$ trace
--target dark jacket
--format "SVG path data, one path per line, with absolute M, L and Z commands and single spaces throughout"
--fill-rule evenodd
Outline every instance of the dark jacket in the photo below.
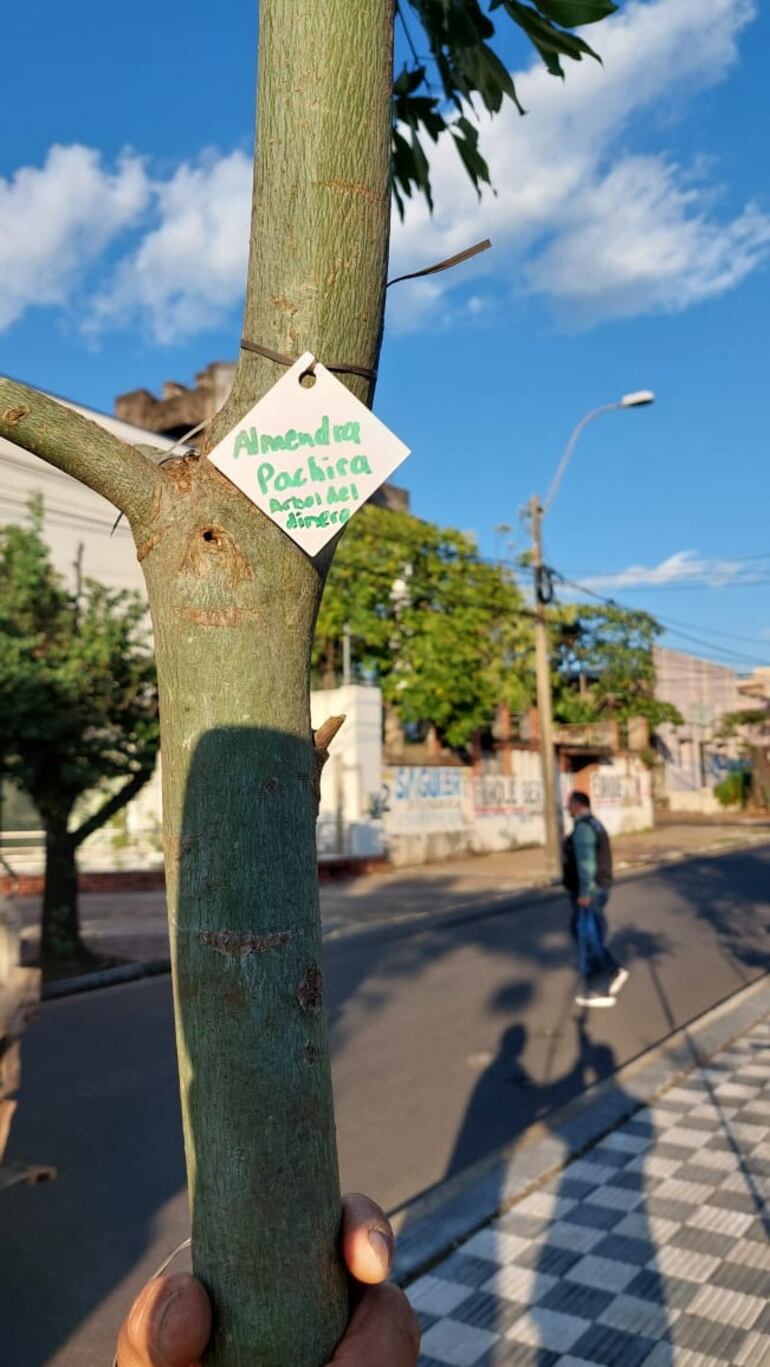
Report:
M 576 820 L 572 834 L 564 841 L 563 862 L 563 884 L 574 897 L 591 897 L 597 889 L 609 890 L 613 881 L 612 855 L 608 834 L 599 820 L 588 812 Z

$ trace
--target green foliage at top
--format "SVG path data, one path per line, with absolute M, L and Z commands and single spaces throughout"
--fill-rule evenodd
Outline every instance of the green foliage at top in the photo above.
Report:
M 588 722 L 612 715 L 622 723 L 633 717 L 645 717 L 653 729 L 667 721 L 679 726 L 683 719 L 674 705 L 655 698 L 655 674 L 653 646 L 662 629 L 654 617 L 647 613 L 610 605 L 571 605 L 558 609 L 552 632 L 552 656 L 554 667 L 554 714 L 561 723 Z M 582 697 L 576 685 L 582 673 L 586 681 L 586 693 Z
M 77 800 L 91 790 L 128 784 L 136 792 L 153 771 L 158 744 L 158 724 L 154 666 L 145 641 L 145 608 L 138 594 L 112 591 L 88 579 L 72 594 L 54 569 L 42 533 L 42 500 L 32 500 L 30 525 L 0 528 L 0 770 L 31 797 L 46 825 L 65 826 Z M 75 844 L 102 823 L 97 814 L 72 834 Z M 114 798 L 103 809 L 104 821 L 117 809 Z
M 572 30 L 604 19 L 619 8 L 609 0 L 490 0 L 486 8 L 477 0 L 396 0 L 396 12 L 407 38 L 411 56 L 393 84 L 393 190 L 399 213 L 403 215 L 405 198 L 415 193 L 424 195 L 432 209 L 429 163 L 425 148 L 426 137 L 435 144 L 442 135 L 449 135 L 477 192 L 483 184 L 490 184 L 489 168 L 479 148 L 478 130 L 471 119 L 478 108 L 496 115 L 507 98 L 524 114 L 511 75 L 495 51 L 496 23 L 510 21 L 526 36 L 552 75 L 564 78 L 564 58 L 579 62 L 585 55 L 600 60 L 593 48 Z
M 355 516 L 337 550 L 320 608 L 313 657 L 317 681 L 335 683 L 341 666 L 343 627 L 349 624 L 355 671 L 375 680 L 403 723 L 433 723 L 450 747 L 466 746 L 475 731 L 488 727 L 500 702 L 519 712 L 527 705 L 529 683 L 522 665 L 531 652 L 530 625 L 517 584 L 505 568 L 482 561 L 471 538 L 404 514 L 367 505 Z

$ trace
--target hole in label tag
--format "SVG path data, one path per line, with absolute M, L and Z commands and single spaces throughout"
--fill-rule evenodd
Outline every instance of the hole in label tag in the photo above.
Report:
M 312 388 L 316 383 L 316 376 L 313 370 L 306 370 L 299 378 L 300 385 L 305 388 Z

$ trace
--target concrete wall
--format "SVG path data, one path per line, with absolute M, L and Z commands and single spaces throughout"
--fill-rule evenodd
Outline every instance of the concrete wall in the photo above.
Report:
M 382 801 L 385 842 L 389 857 L 394 864 L 424 863 L 474 853 L 491 852 L 544 843 L 541 770 L 538 752 L 528 749 L 514 749 L 511 755 L 512 775 L 475 773 L 469 768 L 398 766 L 383 769 Z M 581 770 L 579 786 L 590 793 L 594 810 L 612 835 L 651 828 L 654 822 L 650 772 L 636 755 L 621 755 Z M 561 774 L 561 791 L 564 804 L 577 781 L 574 774 Z
M 651 828 L 654 824 L 654 815 L 651 772 L 636 755 L 627 754 L 615 756 L 609 764 L 599 764 L 591 769 L 589 790 L 593 810 L 612 836 Z

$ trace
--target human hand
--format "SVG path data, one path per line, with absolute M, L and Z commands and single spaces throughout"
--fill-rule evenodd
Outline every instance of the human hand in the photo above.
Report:
M 394 1241 L 391 1227 L 380 1207 L 363 1195 L 352 1195 L 343 1200 L 341 1250 L 348 1273 L 361 1286 L 349 1324 L 329 1367 L 415 1367 L 419 1352 L 419 1327 L 404 1292 L 386 1281 L 390 1268 Z M 155 1277 L 141 1290 L 119 1332 L 116 1367 L 196 1367 L 205 1349 L 211 1330 L 211 1305 L 202 1284 L 186 1272 Z
M 591 897 L 578 897 L 577 901 L 579 907 L 584 908 L 590 907 L 592 901 Z

